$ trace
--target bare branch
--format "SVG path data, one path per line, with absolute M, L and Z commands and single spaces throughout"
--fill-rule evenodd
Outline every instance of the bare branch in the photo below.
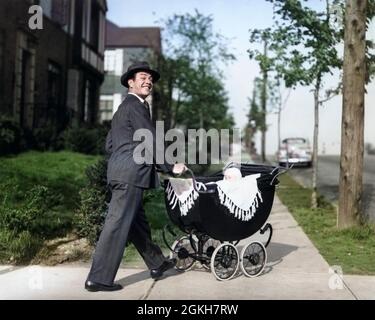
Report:
M 332 89 L 326 90 L 326 98 L 318 101 L 318 103 L 321 105 L 330 100 L 334 97 L 338 95 L 342 92 L 342 82 L 340 81 L 335 89 Z

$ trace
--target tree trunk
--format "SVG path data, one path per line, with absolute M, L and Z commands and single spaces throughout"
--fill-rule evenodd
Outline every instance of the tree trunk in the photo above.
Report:
M 341 145 L 340 174 L 339 195 L 338 226 L 340 228 L 348 227 L 358 223 L 361 216 L 362 192 L 363 159 L 364 147 L 364 106 L 365 84 L 366 67 L 365 60 L 365 50 L 366 18 L 367 0 L 358 1 L 352 0 L 346 0 L 345 26 L 344 49 L 343 84 L 343 101 Z
M 165 125 L 165 130 L 168 131 L 171 127 L 172 120 L 173 114 L 173 108 L 172 110 L 173 104 L 173 83 L 174 81 L 171 75 L 169 77 L 167 85 L 168 90 L 167 97 L 165 112 L 165 117 L 164 121 Z
M 262 71 L 263 75 L 262 89 L 261 100 L 262 120 L 261 135 L 261 154 L 262 162 L 266 161 L 266 116 L 267 96 L 267 91 L 268 73 L 265 67 Z M 266 40 L 265 39 L 264 46 L 264 55 L 267 56 L 267 48 L 268 44 Z
M 317 181 L 318 159 L 318 145 L 319 123 L 319 97 L 321 82 L 320 76 L 319 75 L 315 85 L 314 96 L 314 123 L 313 144 L 312 179 L 312 187 L 311 208 L 317 208 L 318 205 L 317 200 Z
M 281 144 L 281 111 L 282 109 L 281 104 L 280 102 L 278 113 L 278 152 L 280 152 Z

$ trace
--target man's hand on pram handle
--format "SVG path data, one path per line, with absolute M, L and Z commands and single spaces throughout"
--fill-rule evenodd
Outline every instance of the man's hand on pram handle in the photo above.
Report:
M 180 163 L 176 163 L 175 165 L 174 163 L 173 169 L 173 173 L 177 175 L 180 175 L 187 171 L 188 168 L 184 165 L 186 164 Z

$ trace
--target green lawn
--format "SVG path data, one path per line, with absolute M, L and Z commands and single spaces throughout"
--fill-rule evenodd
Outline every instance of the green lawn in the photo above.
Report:
M 354 227 L 344 230 L 338 230 L 336 226 L 336 208 L 322 198 L 318 199 L 320 205 L 318 209 L 310 209 L 311 190 L 303 187 L 296 182 L 288 175 L 280 176 L 280 184 L 277 193 L 281 200 L 289 209 L 299 224 L 330 265 L 337 265 L 342 267 L 344 273 L 350 274 L 375 275 L 375 226 L 366 225 Z
M 39 152 L 31 151 L 15 156 L 0 158 L 0 263 L 18 263 L 25 264 L 29 262 L 42 247 L 45 239 L 64 236 L 73 227 L 73 215 L 80 203 L 79 190 L 86 185 L 85 169 L 90 165 L 96 163 L 99 157 L 64 151 L 60 152 Z M 146 191 L 144 205 L 152 230 L 152 235 L 156 243 L 160 245 L 165 253 L 168 254 L 168 250 L 162 239 L 162 230 L 165 224 L 169 222 L 166 214 L 164 202 L 164 191 L 161 189 Z M 125 261 L 127 265 L 142 265 L 142 260 L 132 244 L 126 250 Z M 10 222 L 17 227 L 24 224 L 24 220 L 30 220 L 33 224 L 32 228 L 26 224 L 21 231 L 9 227 Z M 36 211 L 45 205 L 47 209 L 47 215 L 39 216 Z M 40 192 L 40 187 L 48 189 L 48 193 Z M 6 216 L 6 224 L 2 223 Z M 35 203 L 35 197 L 39 201 Z M 9 212 L 12 212 L 9 219 Z
M 41 247 L 45 239 L 66 234 L 72 226 L 73 214 L 79 203 L 79 191 L 85 182 L 85 168 L 99 158 L 66 151 L 60 152 L 39 152 L 31 151 L 19 155 L 0 158 L 0 262 L 27 263 Z
M 65 151 L 59 152 L 39 152 L 31 151 L 12 157 L 0 157 L 0 184 L 1 190 L 5 191 L 9 198 L 5 199 L 13 204 L 22 204 L 24 193 L 35 185 L 43 185 L 51 189 L 54 193 L 59 194 L 64 198 L 62 211 L 70 211 L 76 207 L 78 199 L 78 191 L 84 185 L 85 177 L 85 168 L 96 161 L 98 157 Z M 14 193 L 8 192 L 14 189 Z

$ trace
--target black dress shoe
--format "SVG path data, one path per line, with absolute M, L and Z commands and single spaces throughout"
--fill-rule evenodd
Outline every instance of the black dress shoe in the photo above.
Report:
M 152 278 L 155 279 L 157 279 L 161 277 L 165 271 L 170 270 L 168 269 L 174 268 L 177 262 L 177 260 L 175 259 L 170 259 L 165 261 L 164 261 L 160 267 L 155 269 L 151 269 L 150 273 Z
M 88 279 L 85 283 L 85 289 L 91 292 L 104 291 L 114 291 L 121 290 L 123 287 L 119 284 L 106 285 L 91 281 L 88 281 Z

